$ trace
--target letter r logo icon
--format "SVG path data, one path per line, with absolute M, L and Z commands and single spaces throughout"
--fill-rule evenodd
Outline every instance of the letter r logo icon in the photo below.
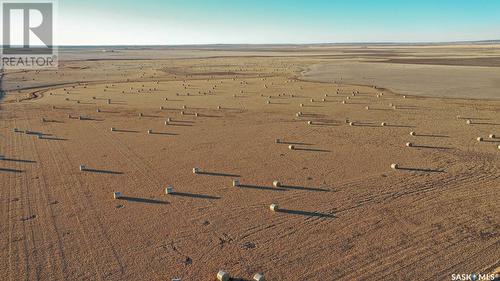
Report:
M 17 2 L 2 2 L 2 9 L 3 54 L 8 55 L 53 54 L 53 3 L 49 2 L 35 2 L 31 3 Z

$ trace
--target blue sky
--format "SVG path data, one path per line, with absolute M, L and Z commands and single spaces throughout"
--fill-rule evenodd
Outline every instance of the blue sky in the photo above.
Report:
M 271 43 L 325 43 L 348 42 L 415 42 L 481 40 L 500 39 L 500 0 L 422 0 L 418 1 L 396 0 L 257 0 L 144 0 L 140 1 L 128 0 L 59 0 L 58 43 L 63 45 L 164 44 L 211 44 L 220 43 L 233 44 L 248 43 L 252 44 Z

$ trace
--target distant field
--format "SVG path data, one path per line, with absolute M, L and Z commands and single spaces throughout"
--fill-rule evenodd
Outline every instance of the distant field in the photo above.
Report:
M 405 59 L 390 59 L 381 62 L 388 63 L 413 64 L 438 65 L 464 66 L 471 66 L 494 67 L 500 67 L 500 57 L 484 57 L 480 58 L 434 58 L 430 59 L 420 58 L 413 59 L 409 58 Z
M 336 81 L 340 83 L 370 85 L 386 88 L 402 94 L 435 97 L 474 99 L 500 99 L 500 67 L 489 67 L 467 66 L 457 65 L 461 62 L 454 60 L 420 60 L 394 59 L 393 63 L 381 62 L 331 62 L 321 63 L 311 66 L 309 70 L 303 73 L 303 78 L 308 80 L 329 82 Z M 440 65 L 442 61 L 449 64 Z

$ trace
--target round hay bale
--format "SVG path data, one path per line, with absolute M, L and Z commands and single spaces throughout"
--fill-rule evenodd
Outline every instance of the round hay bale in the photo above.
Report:
M 256 281 L 265 281 L 264 275 L 259 273 L 257 273 L 253 276 L 253 280 Z
M 279 205 L 277 204 L 271 204 L 269 208 L 270 208 L 271 211 L 275 212 L 279 210 Z
M 220 270 L 217 274 L 217 279 L 220 281 L 229 281 L 230 279 L 230 277 L 228 273 L 224 271 Z
M 173 187 L 172 186 L 168 186 L 165 188 L 165 192 L 167 195 L 170 194 L 174 193 Z

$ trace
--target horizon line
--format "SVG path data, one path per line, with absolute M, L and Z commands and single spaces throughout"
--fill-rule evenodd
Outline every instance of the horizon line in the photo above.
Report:
M 485 40 L 470 40 L 448 41 L 389 41 L 373 42 L 369 41 L 365 42 L 338 42 L 306 43 L 205 43 L 171 44 L 131 44 L 127 43 L 119 44 L 65 44 L 45 46 L 40 45 L 30 46 L 33 48 L 38 48 L 49 47 L 53 48 L 66 47 L 185 47 L 208 46 L 311 46 L 334 45 L 439 45 L 462 44 L 500 44 L 500 39 L 487 39 Z M 0 44 L 0 49 L 9 48 L 2 44 Z
M 500 39 L 493 39 L 489 40 L 471 40 L 449 41 L 392 41 L 370 42 L 371 41 L 363 42 L 334 42 L 312 43 L 204 43 L 182 44 L 131 44 L 127 43 L 121 44 L 68 44 L 54 45 L 50 47 L 178 47 L 201 46 L 304 46 L 327 45 L 432 45 L 455 44 L 489 44 L 500 43 Z M 5 45 L 0 45 L 2 47 Z

